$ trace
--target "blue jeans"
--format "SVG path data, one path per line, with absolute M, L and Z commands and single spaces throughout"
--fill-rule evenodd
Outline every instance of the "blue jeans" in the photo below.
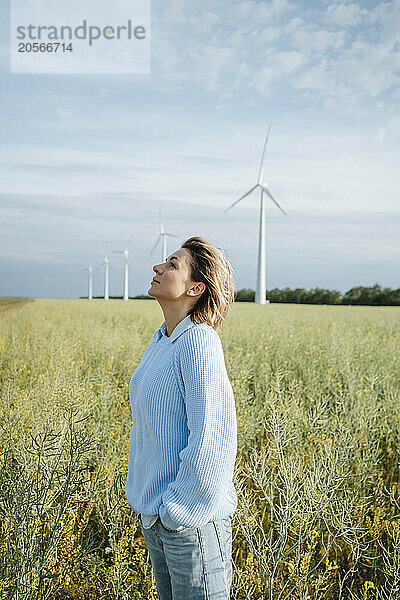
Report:
M 231 517 L 210 522 L 200 527 L 189 527 L 179 531 L 173 531 L 164 527 L 159 517 L 149 530 L 141 527 L 149 554 L 156 581 L 158 600 L 229 600 L 232 577 L 232 565 L 231 561 L 232 543 L 232 536 Z

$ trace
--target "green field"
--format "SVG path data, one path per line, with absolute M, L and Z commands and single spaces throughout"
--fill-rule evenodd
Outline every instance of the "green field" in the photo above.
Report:
M 400 599 L 400 308 L 237 303 L 232 307 L 220 332 L 228 372 L 235 395 L 238 423 L 238 452 L 235 475 L 239 504 L 233 518 L 233 599 L 345 600 L 372 598 L 396 600 Z M 0 505 L 0 599 L 156 599 L 156 592 L 149 559 L 140 528 L 124 496 L 131 422 L 128 388 L 130 378 L 163 315 L 157 302 L 146 301 L 56 300 L 39 299 L 0 313 L 1 448 Z

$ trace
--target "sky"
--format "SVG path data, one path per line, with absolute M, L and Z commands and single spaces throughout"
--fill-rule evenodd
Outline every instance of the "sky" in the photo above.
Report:
M 363 284 L 400 288 L 400 183 L 399 154 L 400 130 L 400 0 L 379 1 L 211 0 L 153 0 L 151 7 L 151 69 L 149 74 L 11 74 L 10 67 L 9 1 L 0 6 L 0 233 L 1 239 L 0 296 L 75 298 L 87 294 L 88 266 L 93 266 L 93 294 L 104 293 L 104 257 L 106 250 L 123 250 L 129 239 L 130 295 L 147 294 L 153 274 L 152 267 L 161 261 L 161 245 L 149 255 L 159 235 L 159 207 L 162 206 L 164 230 L 179 236 L 168 240 L 168 256 L 187 238 L 198 234 L 223 249 L 233 265 L 236 289 L 256 288 L 260 193 L 256 191 L 227 212 L 223 211 L 256 183 L 264 140 L 269 124 L 271 128 L 265 159 L 264 180 L 287 216 L 269 199 L 266 205 L 266 288 L 320 287 L 344 291 Z M 110 295 L 123 295 L 122 255 L 110 254 Z M 98 0 L 112 13 L 109 3 Z

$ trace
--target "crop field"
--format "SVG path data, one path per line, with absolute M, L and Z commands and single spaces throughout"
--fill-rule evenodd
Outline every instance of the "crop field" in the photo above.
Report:
M 239 504 L 233 516 L 233 570 L 231 599 L 274 600 L 398 600 L 400 596 L 400 307 L 366 307 L 236 303 L 230 311 L 220 332 L 228 374 L 234 390 L 238 423 L 238 452 L 234 479 Z M 0 599 L 156 600 L 157 596 L 150 562 L 138 522 L 125 497 L 129 436 L 132 423 L 128 392 L 129 380 L 153 334 L 164 318 L 156 300 L 36 300 L 0 312 L 1 451 L 0 469 Z

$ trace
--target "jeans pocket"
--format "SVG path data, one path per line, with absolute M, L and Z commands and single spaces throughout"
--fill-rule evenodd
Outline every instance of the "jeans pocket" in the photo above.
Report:
M 177 533 L 177 532 L 181 530 L 174 530 L 167 527 L 162 523 L 161 518 L 160 521 L 161 525 L 166 531 L 171 532 Z
M 164 525 L 160 517 L 158 519 L 162 527 L 167 531 L 173 533 L 178 533 L 187 531 L 193 528 L 189 527 L 185 527 L 175 530 L 171 529 Z
M 225 561 L 225 556 L 224 539 L 221 520 L 216 520 L 218 521 L 213 521 L 214 528 L 216 533 L 216 536 L 220 552 L 221 559 L 224 563 Z

